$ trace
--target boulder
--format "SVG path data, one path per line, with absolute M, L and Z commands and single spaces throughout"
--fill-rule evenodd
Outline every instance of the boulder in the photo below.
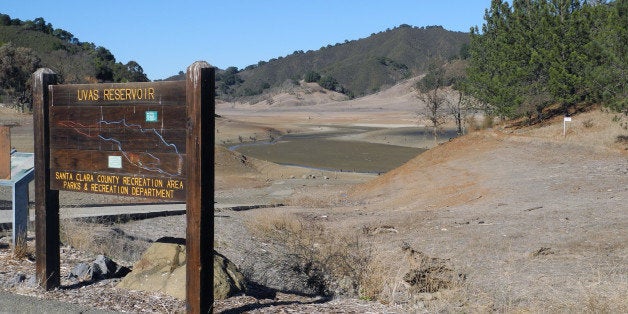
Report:
M 186 257 L 185 244 L 155 242 L 148 248 L 139 261 L 135 263 L 131 272 L 119 283 L 117 287 L 133 290 L 154 291 L 160 291 L 185 301 L 186 269 Z M 233 263 L 220 254 L 214 251 L 214 299 L 219 300 L 244 292 L 246 288 L 244 277 Z
M 119 265 L 109 258 L 103 255 L 98 255 L 92 264 L 78 263 L 68 275 L 68 279 L 74 279 L 80 281 L 95 281 L 113 278 L 119 278 L 125 276 L 130 270 L 126 267 Z
M 214 299 L 218 300 L 225 299 L 236 294 L 246 291 L 246 286 L 244 277 L 237 268 L 235 264 L 222 255 L 214 251 L 214 277 Z

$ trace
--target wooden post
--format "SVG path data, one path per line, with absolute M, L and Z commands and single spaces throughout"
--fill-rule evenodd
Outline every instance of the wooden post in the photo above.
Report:
M 5 179 L 10 179 L 11 175 L 11 162 L 10 158 L 11 148 L 10 129 L 9 126 L 0 126 L 0 180 Z
M 57 76 L 51 69 L 41 68 L 36 71 L 32 77 L 33 104 L 34 108 L 33 117 L 34 124 L 35 184 L 36 237 L 36 278 L 40 286 L 47 290 L 55 288 L 60 286 L 60 249 L 59 226 L 59 191 L 50 189 L 50 151 L 49 146 L 50 142 L 49 131 L 49 85 L 57 84 Z
M 212 312 L 213 306 L 213 253 L 214 223 L 213 219 L 214 209 L 214 150 L 215 140 L 214 136 L 215 92 L 214 88 L 215 80 L 215 71 L 208 63 L 198 61 L 188 67 L 186 77 L 187 131 L 186 145 L 187 185 L 186 212 L 187 218 L 186 241 L 186 275 L 187 279 L 186 292 L 187 312 L 192 313 L 205 313 Z

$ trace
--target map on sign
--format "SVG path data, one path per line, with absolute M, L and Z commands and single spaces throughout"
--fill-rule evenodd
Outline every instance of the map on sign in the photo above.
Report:
M 97 139 L 101 141 L 105 144 L 111 143 L 116 150 L 112 151 L 119 152 L 129 164 L 145 170 L 151 172 L 173 176 L 178 175 L 182 175 L 183 158 L 175 142 L 168 142 L 160 131 L 154 128 L 145 128 L 141 125 L 137 124 L 129 124 L 125 119 L 117 121 L 111 121 L 101 120 L 92 125 L 85 125 L 75 121 L 59 121 L 57 126 L 66 127 L 74 131 L 79 135 L 83 136 L 86 140 Z M 122 135 L 122 136 L 135 135 L 139 135 L 134 131 L 138 131 L 144 136 L 143 140 L 147 140 L 152 141 L 154 148 L 163 152 L 171 152 L 177 155 L 177 163 L 176 173 L 171 173 L 163 168 L 161 159 L 150 152 L 135 152 L 129 151 L 123 146 L 130 141 L 124 138 L 116 137 Z M 109 168 L 122 168 L 121 164 L 116 163 L 116 166 L 111 166 L 111 157 L 109 160 Z M 110 126 L 118 126 L 115 132 L 108 132 Z M 103 129 L 101 126 L 107 126 Z
M 54 189 L 179 200 L 184 199 L 186 124 L 185 82 L 154 82 L 149 83 L 65 85 L 52 86 L 52 103 L 49 110 L 50 116 L 51 184 Z

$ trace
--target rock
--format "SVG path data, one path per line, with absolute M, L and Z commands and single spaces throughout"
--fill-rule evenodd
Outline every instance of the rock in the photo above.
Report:
M 160 291 L 185 301 L 186 275 L 186 256 L 185 245 L 174 243 L 166 243 L 156 242 L 148 248 L 141 258 L 133 267 L 132 271 L 119 283 L 117 287 L 133 290 L 154 291 Z M 246 285 L 244 278 L 235 265 L 225 257 L 214 251 L 214 299 L 218 300 L 227 298 L 245 291 Z
M 91 265 L 84 263 L 78 263 L 68 275 L 68 279 L 75 279 L 81 281 L 92 281 L 122 277 L 129 273 L 130 270 L 126 267 L 119 265 L 109 258 L 103 255 L 98 255 L 97 257 Z
M 92 264 L 91 279 L 93 280 L 97 280 L 111 278 L 113 277 L 118 267 L 116 263 L 107 257 L 103 255 L 98 255 L 96 259 Z
M 246 290 L 245 280 L 243 275 L 239 271 L 236 266 L 224 256 L 214 251 L 214 299 L 219 300 L 225 299 Z
M 91 269 L 89 265 L 85 263 L 78 263 L 68 275 L 68 278 L 73 279 L 82 280 L 80 281 L 87 280 L 91 280 L 91 275 L 90 273 Z
M 9 283 L 10 286 L 14 286 L 23 283 L 27 278 L 27 276 L 26 275 L 22 273 L 17 273 Z

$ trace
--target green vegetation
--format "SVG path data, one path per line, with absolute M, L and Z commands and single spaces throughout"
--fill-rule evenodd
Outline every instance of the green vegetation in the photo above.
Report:
M 0 46 L 0 88 L 3 89 L 5 94 L 11 98 L 15 99 L 20 103 L 25 103 L 30 102 L 30 87 L 28 83 L 30 76 L 38 67 L 40 63 L 39 58 L 35 56 L 31 49 L 22 47 L 15 47 L 10 43 Z
M 471 40 L 468 51 L 470 57 L 466 81 L 459 87 L 490 106 L 496 114 L 510 118 L 525 116 L 531 121 L 540 121 L 548 114 L 571 113 L 580 105 L 602 103 L 628 116 L 628 0 L 611 1 L 547 0 L 513 0 L 511 5 L 501 0 L 493 0 L 485 15 L 485 21 L 481 31 L 477 28 L 472 29 Z
M 303 79 L 307 82 L 316 82 L 325 88 L 345 94 L 351 97 L 364 95 L 379 91 L 386 86 L 391 86 L 401 80 L 421 73 L 427 69 L 428 61 L 433 58 L 448 60 L 457 57 L 461 47 L 469 42 L 469 33 L 447 31 L 440 26 L 414 27 L 405 24 L 398 27 L 375 34 L 363 39 L 353 40 L 322 47 L 316 51 L 305 51 L 299 50 L 288 56 L 275 58 L 267 61 L 261 61 L 242 70 L 235 68 L 226 69 L 224 74 L 217 72 L 218 90 L 218 97 L 225 99 L 261 93 L 268 87 L 278 87 L 285 82 Z M 236 80 L 222 80 L 221 75 L 236 76 Z
M 5 101 L 20 103 L 30 102 L 30 74 L 39 67 L 47 67 L 59 74 L 61 82 L 66 83 L 121 82 L 140 81 L 149 81 L 141 67 L 136 61 L 130 61 L 125 64 L 116 61 L 112 53 L 104 47 L 98 47 L 94 43 L 82 42 L 68 31 L 61 29 L 56 29 L 42 18 L 24 21 L 17 19 L 11 19 L 7 14 L 0 14 L 0 77 L 1 87 L 0 93 Z

